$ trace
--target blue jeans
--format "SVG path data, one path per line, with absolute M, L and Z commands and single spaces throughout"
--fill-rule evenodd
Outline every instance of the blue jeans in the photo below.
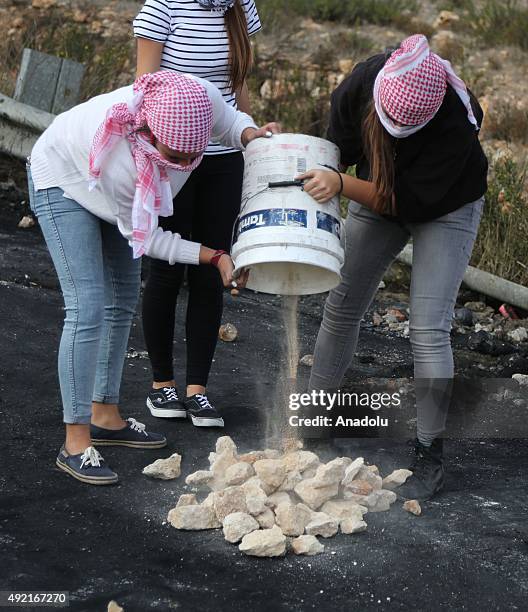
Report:
M 444 428 L 448 402 L 450 382 L 454 374 L 453 356 L 450 341 L 450 335 L 453 313 L 459 288 L 469 261 L 481 218 L 484 197 L 434 221 L 419 223 L 395 223 L 354 202 L 350 203 L 345 227 L 346 237 L 346 250 L 341 283 L 329 293 L 325 306 L 323 319 L 316 343 L 310 385 L 311 389 L 338 389 L 356 351 L 361 320 L 373 299 L 384 273 L 412 236 L 413 242 L 413 259 L 410 295 L 410 340 L 413 352 L 417 396 L 418 432 L 423 438 L 431 438 L 439 434 Z
M 140 259 L 133 260 L 131 247 L 116 227 L 96 217 L 75 201 L 64 197 L 62 189 L 56 187 L 35 191 L 30 172 L 28 172 L 30 206 L 38 220 L 59 278 L 64 300 L 66 313 L 59 350 L 58 369 L 65 424 L 90 424 L 92 401 L 110 404 L 118 404 L 120 384 L 130 329 L 138 300 L 140 284 Z

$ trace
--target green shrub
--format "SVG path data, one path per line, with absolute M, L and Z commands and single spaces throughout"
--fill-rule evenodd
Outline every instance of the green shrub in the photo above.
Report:
M 472 258 L 472 265 L 522 285 L 528 286 L 528 210 L 528 201 L 525 190 L 527 165 L 522 165 L 510 159 L 506 159 L 496 163 L 491 170 L 489 187 L 486 199 L 486 204 Z

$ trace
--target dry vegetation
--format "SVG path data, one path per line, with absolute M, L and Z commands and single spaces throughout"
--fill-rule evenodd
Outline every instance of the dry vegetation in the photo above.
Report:
M 528 199 L 526 189 L 526 171 L 528 131 L 528 2 L 524 0 L 348 0 L 256 0 L 266 30 L 254 39 L 256 63 L 250 82 L 255 115 L 260 119 L 279 118 L 288 130 L 324 136 L 327 123 L 330 93 L 360 59 L 394 45 L 409 33 L 422 32 L 428 36 L 434 49 L 452 62 L 482 102 L 487 114 L 482 136 L 491 164 L 488 201 L 473 259 L 474 265 L 528 286 Z M 27 46 L 86 63 L 87 71 L 83 86 L 83 98 L 128 83 L 133 79 L 135 56 L 129 25 L 142 2 L 66 2 L 59 0 L 0 0 L 0 16 L 9 29 L 0 43 L 1 56 L 5 59 L 0 70 L 0 92 L 12 95 L 23 46 Z M 451 15 L 439 18 L 441 11 L 451 11 Z

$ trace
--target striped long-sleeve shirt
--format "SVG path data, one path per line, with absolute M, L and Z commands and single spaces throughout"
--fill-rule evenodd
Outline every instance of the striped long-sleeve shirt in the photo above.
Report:
M 160 68 L 191 74 L 207 80 L 216 85 L 221 92 L 225 102 L 236 108 L 236 97 L 229 84 L 229 43 L 224 17 L 220 12 L 204 9 L 196 0 L 146 0 L 142 8 L 133 23 L 135 37 L 150 39 L 163 44 Z M 254 0 L 239 0 L 246 15 L 249 35 L 253 35 L 262 28 Z M 216 143 L 211 142 L 205 154 L 221 154 L 235 151 Z

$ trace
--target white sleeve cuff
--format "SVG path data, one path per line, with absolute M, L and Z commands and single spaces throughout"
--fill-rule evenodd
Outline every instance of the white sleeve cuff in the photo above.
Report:
M 152 233 L 146 249 L 146 254 L 150 257 L 167 261 L 172 265 L 176 263 L 198 265 L 201 245 L 202 244 L 182 239 L 179 234 L 168 231 L 164 231 L 159 227 Z

